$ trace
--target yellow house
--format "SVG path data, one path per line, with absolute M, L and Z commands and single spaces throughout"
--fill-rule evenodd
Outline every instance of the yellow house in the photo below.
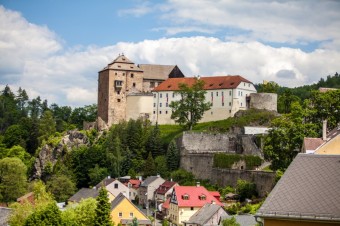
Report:
M 338 134 L 337 134 L 328 141 L 326 142 L 318 148 L 316 149 L 315 154 L 340 154 L 340 129 L 338 128 L 337 127 Z
M 141 225 L 151 225 L 151 222 L 149 218 L 142 212 L 128 199 L 121 193 L 111 202 L 111 219 L 117 226 L 120 222 L 123 226 L 131 224 L 133 219 L 135 218 L 138 220 L 138 224 Z

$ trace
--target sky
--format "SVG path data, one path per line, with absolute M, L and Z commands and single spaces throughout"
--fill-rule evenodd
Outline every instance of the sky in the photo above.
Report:
M 97 102 L 98 72 L 122 53 L 136 64 L 154 64 L 177 65 L 187 77 L 196 76 L 240 75 L 256 84 L 265 81 L 273 81 L 282 86 L 295 87 L 314 83 L 327 76 L 339 72 L 340 52 L 340 1 L 314 0 L 303 1 L 235 0 L 128 0 L 121 1 L 114 0 L 0 0 L 0 91 L 8 84 L 15 94 L 19 87 L 25 89 L 31 99 L 39 96 L 43 99 L 47 99 L 49 104 L 55 103 L 61 106 L 83 107 Z

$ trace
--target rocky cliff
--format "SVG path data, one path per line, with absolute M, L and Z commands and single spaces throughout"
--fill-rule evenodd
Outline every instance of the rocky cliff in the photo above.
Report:
M 50 143 L 45 144 L 41 149 L 38 156 L 35 161 L 33 169 L 33 175 L 31 179 L 38 179 L 42 178 L 44 172 L 54 168 L 53 167 L 60 158 L 62 160 L 66 153 L 72 150 L 72 148 L 78 147 L 84 145 L 88 145 L 88 140 L 87 136 L 77 130 L 67 131 L 67 134 L 63 136 L 56 146 Z

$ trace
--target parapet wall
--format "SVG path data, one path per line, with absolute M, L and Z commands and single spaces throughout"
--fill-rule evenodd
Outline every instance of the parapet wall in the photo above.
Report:
M 275 93 L 251 93 L 250 96 L 250 108 L 267 110 L 270 111 L 276 111 L 277 113 L 277 94 Z

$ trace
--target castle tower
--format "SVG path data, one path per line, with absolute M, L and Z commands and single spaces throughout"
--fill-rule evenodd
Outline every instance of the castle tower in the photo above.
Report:
M 116 124 L 123 120 L 126 120 L 126 108 L 127 98 L 128 94 L 139 93 L 143 92 L 143 70 L 142 70 L 126 57 L 123 55 L 119 55 L 113 62 L 107 65 L 103 70 L 99 71 L 98 80 L 98 119 L 104 121 L 106 125 Z

